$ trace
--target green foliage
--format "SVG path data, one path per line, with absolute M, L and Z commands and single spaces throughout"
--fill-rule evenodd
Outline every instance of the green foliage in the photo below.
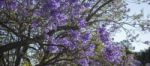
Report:
M 142 62 L 143 64 L 150 63 L 150 48 L 145 51 L 140 52 L 136 54 L 136 58 Z

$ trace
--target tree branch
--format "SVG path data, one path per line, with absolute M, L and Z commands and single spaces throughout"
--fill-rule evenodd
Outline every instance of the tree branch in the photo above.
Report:
M 39 39 L 43 39 L 40 37 L 43 37 L 43 35 L 39 35 L 41 36 L 37 36 L 33 38 L 31 38 L 23 36 L 24 37 L 28 40 L 24 40 L 15 42 L 9 43 L 5 45 L 0 47 L 0 54 L 7 51 L 18 48 L 18 47 L 25 46 L 39 40 Z M 49 36 L 53 35 L 55 32 L 62 30 L 72 30 L 70 29 L 75 30 L 79 29 L 78 26 L 61 26 L 56 29 L 58 30 L 50 30 L 48 33 Z M 20 42 L 27 42 L 27 44 L 17 44 Z
M 96 9 L 93 13 L 89 15 L 86 19 L 87 23 L 100 9 L 101 11 L 101 7 L 102 8 L 114 0 L 110 0 L 106 2 L 100 6 L 98 6 L 100 7 Z

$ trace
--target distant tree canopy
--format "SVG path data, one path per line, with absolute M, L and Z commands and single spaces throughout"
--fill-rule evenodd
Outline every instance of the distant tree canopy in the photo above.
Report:
M 143 64 L 150 63 L 150 48 L 146 50 L 138 53 L 137 54 L 136 58 L 142 62 Z

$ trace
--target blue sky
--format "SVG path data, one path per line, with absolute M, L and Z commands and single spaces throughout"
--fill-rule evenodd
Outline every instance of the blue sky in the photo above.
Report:
M 125 0 L 128 2 L 128 6 L 127 7 L 131 9 L 129 13 L 128 12 L 129 15 L 138 14 L 142 11 L 140 10 L 143 10 L 144 15 L 143 19 L 148 19 L 146 17 L 150 15 L 150 5 L 149 5 L 145 3 L 141 4 L 134 3 L 132 2 L 136 0 Z M 143 32 L 137 29 L 136 29 L 135 33 L 139 33 L 140 34 L 138 39 L 136 40 L 143 41 L 149 40 L 150 42 L 150 32 Z M 135 42 L 131 44 L 134 46 L 135 46 L 135 50 L 132 51 L 138 52 L 142 50 L 147 49 L 149 46 L 150 48 L 150 45 L 146 45 L 140 42 Z M 126 37 L 126 35 L 124 31 L 117 33 L 114 38 L 114 41 L 120 41 L 124 39 L 128 39 Z

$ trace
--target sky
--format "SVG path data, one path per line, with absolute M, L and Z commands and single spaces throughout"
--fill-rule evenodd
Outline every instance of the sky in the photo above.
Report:
M 150 16 L 150 5 L 149 5 L 145 3 L 141 4 L 134 3 L 132 2 L 136 0 L 126 0 L 128 4 L 128 6 L 126 7 L 130 8 L 130 12 L 128 13 L 129 15 L 138 14 L 142 11 L 140 10 L 143 10 L 144 15 L 143 19 L 147 19 L 146 16 Z M 133 42 L 132 44 L 135 48 L 135 49 L 131 51 L 136 52 L 137 52 L 147 49 L 149 46 L 150 48 L 150 45 L 147 45 L 140 42 Z M 139 30 L 136 30 L 135 33 L 139 33 L 140 34 L 138 39 L 137 40 L 141 41 L 145 41 L 149 40 L 150 42 L 150 32 L 143 32 Z M 114 38 L 114 41 L 118 41 L 116 42 L 123 40 L 123 39 L 127 39 L 126 36 L 125 32 L 124 31 L 120 31 L 122 32 L 117 33 Z

